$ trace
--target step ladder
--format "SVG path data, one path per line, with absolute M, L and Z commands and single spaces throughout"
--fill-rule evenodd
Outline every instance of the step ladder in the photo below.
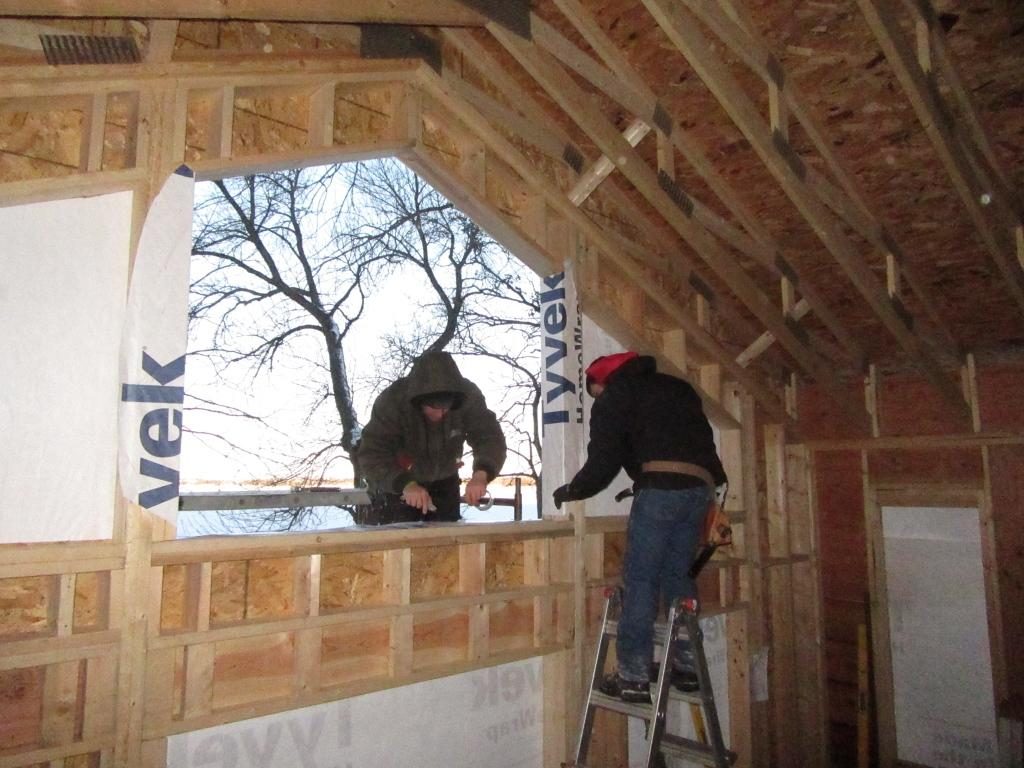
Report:
M 657 681 L 651 685 L 652 704 L 629 703 L 600 692 L 599 687 L 605 675 L 605 662 L 610 640 L 617 634 L 617 620 L 621 607 L 621 588 L 608 594 L 591 682 L 583 712 L 574 762 L 563 764 L 565 768 L 585 768 L 596 709 L 603 709 L 643 719 L 647 727 L 647 751 L 643 765 L 647 768 L 664 766 L 664 756 L 675 757 L 714 768 L 727 768 L 736 760 L 736 755 L 725 748 L 708 671 L 698 613 L 699 607 L 696 600 L 685 599 L 670 607 L 666 624 L 655 624 L 655 648 L 660 649 Z M 691 641 L 700 689 L 691 693 L 681 692 L 670 684 L 676 643 L 687 638 Z M 670 700 L 689 703 L 699 741 L 665 732 L 667 709 Z

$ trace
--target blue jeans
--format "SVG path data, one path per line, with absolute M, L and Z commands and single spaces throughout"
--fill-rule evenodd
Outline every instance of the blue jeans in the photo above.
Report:
M 619 673 L 624 680 L 647 681 L 653 654 L 653 633 L 659 607 L 659 594 L 665 607 L 681 597 L 695 598 L 697 594 L 696 584 L 687 574 L 699 545 L 711 492 L 706 486 L 680 490 L 640 489 L 634 497 L 628 523 L 624 571 L 624 599 L 618 630 L 616 647 Z

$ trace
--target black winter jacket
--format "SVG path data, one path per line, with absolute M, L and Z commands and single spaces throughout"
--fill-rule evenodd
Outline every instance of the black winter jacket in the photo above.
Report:
M 686 476 L 663 473 L 644 475 L 640 467 L 646 461 L 665 460 L 693 463 L 709 470 L 717 486 L 726 482 L 726 476 L 716 451 L 711 427 L 704 413 L 699 395 L 690 384 L 674 376 L 657 372 L 655 358 L 642 356 L 628 361 L 610 375 L 604 390 L 595 400 L 591 410 L 590 431 L 586 462 L 569 484 L 567 499 L 583 499 L 593 496 L 608 486 L 622 467 L 634 481 L 634 487 L 676 488 L 699 484 L 699 480 Z

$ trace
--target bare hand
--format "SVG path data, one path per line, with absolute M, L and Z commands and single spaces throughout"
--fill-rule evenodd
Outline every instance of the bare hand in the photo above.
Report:
M 410 482 L 404 489 L 402 495 L 402 500 L 408 505 L 420 510 L 421 514 L 425 515 L 429 512 L 432 505 L 432 500 L 428 491 L 416 482 Z
M 483 471 L 475 471 L 467 486 L 465 492 L 465 497 L 466 503 L 476 507 L 487 493 L 487 474 Z

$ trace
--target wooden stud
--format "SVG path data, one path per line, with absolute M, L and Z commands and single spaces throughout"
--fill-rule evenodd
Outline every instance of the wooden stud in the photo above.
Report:
M 607 156 L 603 156 L 596 161 L 582 174 L 576 184 L 569 193 L 569 198 L 573 204 L 578 206 L 582 204 L 615 168 L 614 164 Z M 643 120 L 635 119 L 623 132 L 622 136 L 632 147 L 636 147 L 649 132 L 650 128 Z
M 81 144 L 79 159 L 79 171 L 89 172 L 102 170 L 104 142 L 107 108 L 107 93 L 97 93 L 92 96 L 89 107 L 83 113 Z
M 656 131 L 657 147 L 657 163 L 659 173 L 665 175 L 670 179 L 675 180 L 676 176 L 675 159 L 675 149 L 670 136 L 659 130 Z
M 307 137 L 307 146 L 311 148 L 331 147 L 334 143 L 336 83 L 327 83 L 316 88 L 310 96 Z
M 171 61 L 178 32 L 179 22 L 177 18 L 155 19 L 147 22 L 149 37 L 145 51 L 144 58 L 147 63 L 165 63 Z
M 896 740 L 893 681 L 885 557 L 881 506 L 871 484 L 867 453 L 862 451 L 861 462 L 865 508 L 869 587 L 870 593 L 871 639 L 878 745 L 878 763 L 881 768 L 893 768 L 896 764 Z
M 869 366 L 868 372 L 864 382 L 864 389 L 866 408 L 870 418 L 871 426 L 871 435 L 876 438 L 880 435 L 879 390 L 879 377 L 877 367 L 873 364 Z
M 210 104 L 210 122 L 208 130 L 208 142 L 207 155 L 214 158 L 232 158 L 235 90 L 234 86 L 225 86 L 211 93 L 209 98 Z

